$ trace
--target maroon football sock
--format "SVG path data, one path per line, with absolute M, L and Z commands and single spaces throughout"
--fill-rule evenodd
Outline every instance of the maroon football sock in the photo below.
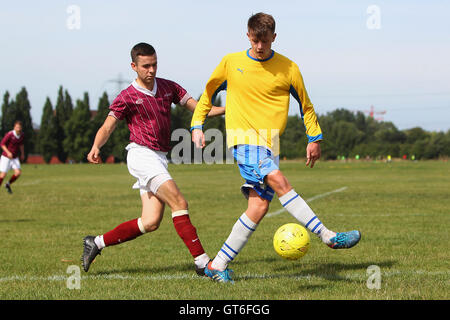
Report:
M 10 179 L 8 183 L 11 184 L 19 178 L 19 176 L 13 175 Z
M 173 221 L 176 231 L 187 247 L 189 251 L 194 258 L 204 253 L 205 253 L 195 228 L 191 222 L 188 214 L 179 216 L 173 217 Z
M 105 246 L 109 246 L 119 244 L 127 241 L 132 240 L 139 236 L 143 234 L 140 230 L 138 223 L 138 219 L 134 219 L 129 221 L 122 223 L 112 230 L 107 232 L 108 233 L 103 234 L 103 239 Z

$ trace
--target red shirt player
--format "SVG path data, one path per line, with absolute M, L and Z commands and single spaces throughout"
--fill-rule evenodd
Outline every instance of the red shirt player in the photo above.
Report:
M 115 245 L 135 238 L 145 233 L 154 231 L 158 228 L 163 216 L 164 209 L 166 204 L 171 208 L 174 227 L 194 258 L 195 268 L 198 274 L 204 275 L 204 269 L 209 259 L 202 246 L 195 229 L 190 220 L 188 210 L 188 204 L 167 170 L 168 166 L 166 155 L 169 150 L 171 103 L 179 104 L 193 112 L 197 103 L 181 86 L 172 81 L 156 77 L 157 65 L 157 56 L 153 47 L 145 43 L 138 43 L 131 51 L 131 67 L 137 74 L 137 79 L 127 88 L 120 93 L 110 106 L 110 112 L 101 128 L 97 132 L 92 148 L 87 157 L 90 163 L 99 163 L 100 148 L 106 143 L 117 124 L 121 120 L 126 120 L 130 133 L 130 144 L 125 148 L 128 150 L 127 161 L 128 170 L 137 180 L 133 187 L 140 190 L 142 205 L 141 217 L 122 223 L 112 230 L 98 236 L 85 236 L 84 241 L 84 248 L 82 258 L 83 268 L 87 272 L 91 263 L 104 247 Z M 224 114 L 224 108 L 218 107 L 211 110 L 209 116 Z
M 2 151 L 0 162 L 0 185 L 1 185 L 8 171 L 12 169 L 14 170 L 14 174 L 10 179 L 5 185 L 7 190 L 11 195 L 12 191 L 11 188 L 11 184 L 18 179 L 21 174 L 21 167 L 19 157 L 19 153 L 20 151 L 21 160 L 23 160 L 24 154 L 24 135 L 22 131 L 22 122 L 17 120 L 14 124 L 14 129 L 6 134 L 1 141 L 0 144 Z

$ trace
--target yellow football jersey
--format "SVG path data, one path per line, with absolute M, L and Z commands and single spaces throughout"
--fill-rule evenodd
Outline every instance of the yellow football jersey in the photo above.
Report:
M 322 133 L 312 104 L 305 89 L 302 76 L 298 66 L 288 58 L 273 51 L 271 56 L 263 61 L 251 57 L 248 50 L 226 55 L 213 72 L 197 105 L 191 123 L 191 129 L 202 127 L 205 119 L 212 106 L 212 101 L 220 90 L 227 90 L 225 120 L 226 124 L 227 142 L 228 147 L 240 144 L 260 145 L 271 149 L 274 155 L 279 155 L 279 137 L 284 131 L 287 121 L 290 93 L 297 100 L 300 106 L 300 111 L 304 124 L 309 142 L 322 140 Z

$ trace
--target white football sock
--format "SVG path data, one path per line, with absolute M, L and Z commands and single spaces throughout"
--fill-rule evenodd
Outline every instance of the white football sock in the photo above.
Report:
M 243 248 L 255 230 L 256 230 L 257 224 L 250 220 L 244 212 L 234 225 L 230 234 L 215 258 L 212 263 L 212 268 L 220 271 L 224 271 L 230 261 L 232 261 Z
M 331 238 L 335 236 L 334 232 L 327 229 L 303 199 L 293 189 L 288 192 L 279 198 L 280 201 L 284 208 L 296 219 L 306 228 L 307 228 L 313 233 L 320 237 L 324 243 L 329 244 Z
M 94 241 L 98 248 L 99 249 L 101 250 L 102 249 L 106 246 L 104 242 L 103 237 L 101 234 L 100 236 L 96 236 L 94 240 Z
M 205 253 L 202 254 L 194 258 L 194 262 L 197 268 L 204 268 L 208 263 L 210 259 L 208 255 Z

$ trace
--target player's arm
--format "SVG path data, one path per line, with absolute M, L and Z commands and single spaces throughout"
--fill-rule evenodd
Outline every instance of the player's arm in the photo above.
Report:
M 312 168 L 321 155 L 320 143 L 323 138 L 322 132 L 319 124 L 317 118 L 313 105 L 310 100 L 304 85 L 303 78 L 297 65 L 293 64 L 291 79 L 292 84 L 291 87 L 291 93 L 299 103 L 303 117 L 304 125 L 306 129 L 306 133 L 308 140 L 308 144 L 306 149 L 307 159 L 306 166 L 310 165 Z
M 227 60 L 225 56 L 213 72 L 206 85 L 206 87 L 202 95 L 195 108 L 191 123 L 192 140 L 197 148 L 203 148 L 205 145 L 205 139 L 202 128 L 206 117 L 211 111 L 212 107 L 212 101 L 213 97 L 221 90 L 223 90 L 226 86 L 226 70 Z
M 88 161 L 96 164 L 100 162 L 100 158 L 99 156 L 101 147 L 107 142 L 110 136 L 115 129 L 119 120 L 113 116 L 109 115 L 103 124 L 98 131 L 95 137 L 93 145 L 87 157 Z
M 6 145 L 3 145 L 1 146 L 3 150 L 7 155 L 8 158 L 12 159 L 12 153 L 7 149 Z
M 8 141 L 8 136 L 6 135 L 2 140 L 0 144 L 0 145 L 2 149 L 7 155 L 8 158 L 12 159 L 12 154 L 8 149 L 6 146 L 6 145 Z
M 208 114 L 207 113 L 207 117 L 213 117 L 225 114 L 225 107 L 221 107 L 213 106 L 212 107 Z M 198 101 L 193 98 L 190 98 L 186 103 L 184 106 L 185 107 L 192 112 L 194 112 L 197 105 Z

